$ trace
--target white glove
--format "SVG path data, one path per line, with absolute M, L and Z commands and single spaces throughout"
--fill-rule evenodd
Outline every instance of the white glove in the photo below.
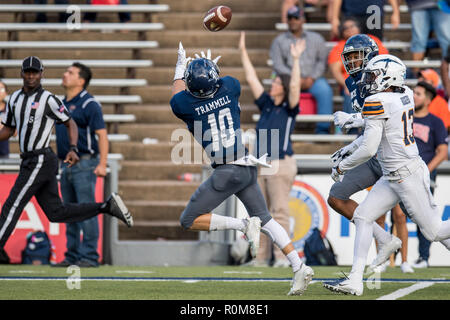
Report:
M 362 117 L 360 113 L 354 113 L 350 114 L 345 112 L 339 111 L 338 111 L 334 113 L 334 122 L 336 126 L 338 126 L 343 129 L 347 130 L 352 128 L 356 128 L 363 127 L 364 125 L 364 119 L 362 119 Z
M 349 156 L 356 150 L 358 146 L 356 145 L 350 144 L 346 146 L 345 146 L 337 151 L 331 155 L 331 159 L 334 167 L 338 166 L 341 161 L 345 158 Z
M 209 49 L 208 48 L 206 56 L 205 54 L 202 50 L 201 52 L 201 56 L 199 56 L 199 55 L 195 53 L 195 57 L 198 59 L 200 58 L 204 58 L 210 60 L 212 60 L 216 65 L 218 61 L 221 57 L 222 56 L 218 56 L 214 59 L 211 59 L 211 50 Z
M 341 181 L 342 177 L 343 179 L 343 174 L 340 174 L 337 170 L 338 166 L 334 166 L 332 167 L 331 178 L 336 182 Z
M 186 53 L 182 45 L 181 40 L 179 44 L 178 55 L 178 59 L 176 65 L 175 73 L 173 81 L 178 80 L 179 80 L 183 79 L 187 64 L 192 58 L 190 57 L 186 58 Z

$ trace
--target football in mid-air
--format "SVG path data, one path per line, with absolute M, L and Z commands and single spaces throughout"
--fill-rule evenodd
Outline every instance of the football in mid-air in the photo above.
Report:
M 203 24 L 206 29 L 213 32 L 219 31 L 223 29 L 231 22 L 232 12 L 230 8 L 226 6 L 216 6 L 208 11 L 205 15 L 203 20 Z

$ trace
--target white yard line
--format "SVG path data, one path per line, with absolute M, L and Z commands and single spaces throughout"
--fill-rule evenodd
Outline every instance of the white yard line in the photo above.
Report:
M 376 299 L 377 300 L 396 300 L 412 293 L 413 292 L 432 286 L 435 282 L 419 282 L 409 287 L 408 287 L 400 289 L 395 291 L 390 294 L 382 296 Z

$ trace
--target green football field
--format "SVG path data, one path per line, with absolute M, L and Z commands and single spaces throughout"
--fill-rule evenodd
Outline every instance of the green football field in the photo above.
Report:
M 350 266 L 325 267 L 313 267 L 315 274 L 312 282 L 303 296 L 290 297 L 286 295 L 289 290 L 292 273 L 290 268 L 226 266 L 198 267 L 160 267 L 102 266 L 98 268 L 79 268 L 71 269 L 46 266 L 14 265 L 2 265 L 0 269 L 0 300 L 68 300 L 72 299 L 81 300 L 254 300 L 354 300 L 358 299 L 373 300 L 377 299 L 398 300 L 450 300 L 450 267 L 433 267 L 425 269 L 418 269 L 412 274 L 403 274 L 399 267 L 389 268 L 379 276 L 373 275 L 366 279 L 363 296 L 359 297 L 334 293 L 322 287 L 322 282 L 331 279 L 340 279 L 342 272 L 349 273 Z

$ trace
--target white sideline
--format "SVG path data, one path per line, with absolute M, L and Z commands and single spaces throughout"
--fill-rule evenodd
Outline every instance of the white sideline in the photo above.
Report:
M 390 294 L 382 296 L 376 299 L 377 300 L 396 300 L 412 293 L 413 292 L 432 286 L 435 282 L 419 282 L 409 287 L 403 288 L 395 291 Z

